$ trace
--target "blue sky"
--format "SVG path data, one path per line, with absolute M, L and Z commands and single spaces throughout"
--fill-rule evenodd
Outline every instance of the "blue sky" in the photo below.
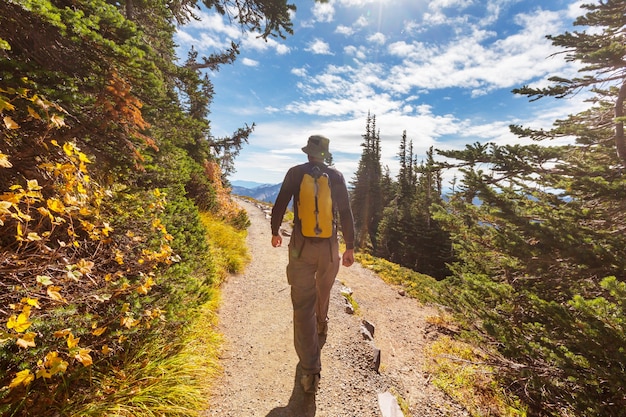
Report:
M 564 59 L 544 36 L 572 30 L 571 22 L 581 13 L 581 1 L 547 0 L 332 0 L 323 4 L 307 0 L 296 0 L 297 11 L 292 16 L 294 34 L 284 39 L 270 39 L 266 42 L 242 30 L 228 19 L 206 11 L 199 13 L 201 20 L 180 28 L 176 37 L 179 58 L 184 59 L 191 45 L 203 55 L 222 51 L 233 41 L 240 43 L 241 53 L 236 62 L 210 74 L 216 91 L 210 117 L 214 137 L 227 136 L 245 124 L 256 123 L 256 129 L 236 160 L 236 172 L 230 179 L 272 184 L 281 182 L 288 167 L 306 161 L 301 149 L 311 134 L 323 134 L 330 138 L 335 165 L 349 181 L 353 178 L 362 150 L 361 145 L 368 112 L 376 116 L 376 125 L 381 137 L 382 161 L 396 175 L 398 168 L 397 153 L 403 130 L 414 145 L 419 160 L 431 146 L 441 149 L 459 149 L 473 142 L 520 143 L 508 130 L 510 123 L 536 127 L 550 127 L 553 121 L 584 108 L 582 95 L 563 100 L 544 99 L 530 104 L 525 97 L 512 95 L 511 90 L 522 85 L 545 85 L 550 76 L 572 77 L 578 68 Z

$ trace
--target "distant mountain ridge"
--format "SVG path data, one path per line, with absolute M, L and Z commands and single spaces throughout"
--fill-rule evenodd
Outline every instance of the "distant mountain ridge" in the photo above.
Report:
M 272 203 L 274 203 L 277 196 L 280 190 L 282 183 L 272 185 L 268 184 L 264 184 L 251 188 L 243 186 L 233 184 L 232 189 L 232 193 L 236 195 L 246 196 L 251 197 L 257 200 Z

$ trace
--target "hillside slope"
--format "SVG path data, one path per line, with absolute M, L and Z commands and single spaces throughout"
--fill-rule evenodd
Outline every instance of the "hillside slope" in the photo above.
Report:
M 248 240 L 252 261 L 243 274 L 233 276 L 223 285 L 221 306 L 218 312 L 220 329 L 225 339 L 221 359 L 223 374 L 212 387 L 211 406 L 205 416 L 244 416 L 287 417 L 291 416 L 364 417 L 382 416 L 377 395 L 389 391 L 396 393 L 408 403 L 411 416 L 468 416 L 466 412 L 430 383 L 430 377 L 424 369 L 424 346 L 435 335 L 429 332 L 427 317 L 438 314 L 435 310 L 420 305 L 414 300 L 401 296 L 373 273 L 357 264 L 350 268 L 342 267 L 332 292 L 328 338 L 322 352 L 322 378 L 319 392 L 314 396 L 304 394 L 298 382 L 297 358 L 293 346 L 292 314 L 289 289 L 285 275 L 287 259 L 287 242 L 280 248 L 271 247 L 269 220 L 261 209 L 247 202 L 241 202 L 251 218 Z M 349 286 L 360 309 L 356 315 L 347 314 L 341 290 Z M 365 340 L 361 331 L 362 319 L 375 325 L 374 341 Z M 381 350 L 380 373 L 372 369 L 374 347 Z
M 236 185 L 232 187 L 232 193 L 236 195 L 245 196 L 251 197 L 257 200 L 267 202 L 273 203 L 276 199 L 281 187 L 282 183 L 278 183 L 280 184 L 268 185 L 266 184 L 251 188 L 247 187 L 237 186 Z

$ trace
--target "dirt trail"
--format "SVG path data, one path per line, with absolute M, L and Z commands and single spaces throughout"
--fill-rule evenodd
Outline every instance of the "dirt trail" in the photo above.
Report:
M 342 267 L 332 290 L 328 339 L 322 351 L 322 377 L 317 395 L 304 394 L 300 385 L 296 354 L 293 345 L 292 313 L 289 288 L 285 276 L 288 237 L 281 248 L 272 248 L 269 220 L 261 208 L 247 202 L 240 202 L 251 218 L 248 240 L 252 261 L 243 273 L 232 277 L 223 285 L 221 306 L 219 310 L 219 329 L 224 335 L 225 341 L 221 357 L 223 373 L 212 388 L 211 405 L 205 416 L 236 417 L 378 417 L 382 415 L 378 403 L 378 394 L 389 391 L 399 394 L 409 405 L 411 416 L 442 416 L 459 417 L 469 415 L 429 382 L 429 378 L 423 369 L 423 349 L 427 341 L 426 318 L 437 312 L 401 295 L 373 273 L 357 264 L 349 268 Z M 347 315 L 341 290 L 344 286 L 350 288 L 359 307 L 359 315 Z M 375 325 L 374 341 L 366 341 L 360 331 L 363 318 Z M 373 371 L 371 364 L 374 346 L 381 350 L 380 374 Z

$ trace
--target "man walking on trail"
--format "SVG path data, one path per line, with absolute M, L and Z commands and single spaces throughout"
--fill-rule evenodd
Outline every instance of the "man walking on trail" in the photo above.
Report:
M 354 262 L 354 226 L 347 188 L 342 173 L 326 165 L 325 161 L 330 160 L 329 139 L 323 136 L 316 135 L 309 137 L 306 147 L 301 148 L 308 156 L 308 162 L 289 169 L 285 177 L 273 208 L 271 216 L 272 246 L 279 247 L 283 244 L 279 231 L 287 206 L 293 197 L 294 203 L 294 228 L 289 243 L 289 262 L 287 268 L 287 278 L 291 288 L 291 295 L 294 314 L 294 343 L 302 371 L 301 383 L 305 392 L 315 393 L 318 387 L 321 369 L 320 351 L 326 339 L 330 293 L 340 266 L 336 214 L 338 213 L 346 249 L 341 260 L 342 264 L 349 268 Z M 304 189 L 309 189 L 308 183 L 312 183 L 315 195 L 310 212 L 305 202 Z M 332 224 L 325 227 L 324 205 L 332 207 L 332 214 L 329 207 L 327 217 L 332 217 Z M 329 197 L 322 193 L 324 188 L 330 187 Z M 312 227 L 306 224 L 313 222 Z

